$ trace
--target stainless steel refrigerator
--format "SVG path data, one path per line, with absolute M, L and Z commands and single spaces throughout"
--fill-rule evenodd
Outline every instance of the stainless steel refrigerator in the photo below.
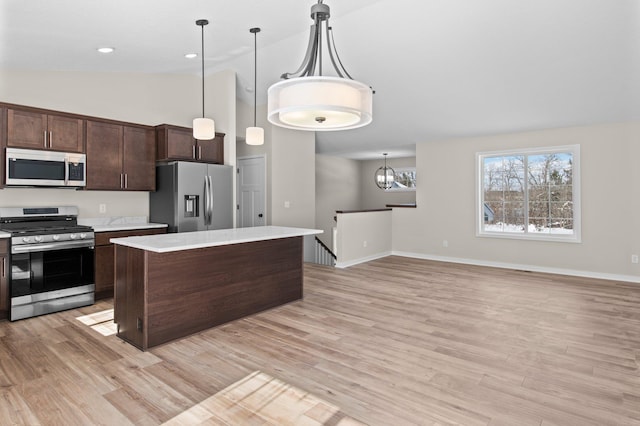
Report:
M 177 161 L 156 167 L 156 191 L 149 194 L 149 211 L 151 222 L 168 224 L 168 232 L 185 232 L 233 228 L 233 166 Z

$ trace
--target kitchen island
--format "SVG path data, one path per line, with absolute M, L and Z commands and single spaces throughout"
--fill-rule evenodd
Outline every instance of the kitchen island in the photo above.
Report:
M 237 319 L 302 298 L 303 292 L 303 236 L 319 234 L 322 230 L 270 226 L 180 233 L 110 239 L 115 247 L 115 271 L 114 320 L 117 325 L 119 337 L 143 350 Z

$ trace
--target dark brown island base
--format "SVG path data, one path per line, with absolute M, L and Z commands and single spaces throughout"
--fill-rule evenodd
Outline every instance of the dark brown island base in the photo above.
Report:
M 114 318 L 120 338 L 143 350 L 237 319 L 302 298 L 303 294 L 303 236 L 318 234 L 320 230 L 268 226 L 262 227 L 206 231 L 110 239 L 115 247 L 115 273 Z

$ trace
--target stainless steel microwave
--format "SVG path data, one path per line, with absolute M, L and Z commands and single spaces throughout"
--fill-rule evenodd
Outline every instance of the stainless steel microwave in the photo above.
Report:
M 10 186 L 45 186 L 68 187 L 84 187 L 86 183 L 86 154 L 10 148 L 6 148 L 6 174 L 5 185 Z

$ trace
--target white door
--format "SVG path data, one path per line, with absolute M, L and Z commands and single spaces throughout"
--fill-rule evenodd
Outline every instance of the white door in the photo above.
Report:
M 238 158 L 238 177 L 237 181 L 238 189 L 238 214 L 237 227 L 243 227 L 264 226 L 266 223 L 266 206 L 265 202 L 266 184 L 266 168 L 264 155 L 255 157 Z

